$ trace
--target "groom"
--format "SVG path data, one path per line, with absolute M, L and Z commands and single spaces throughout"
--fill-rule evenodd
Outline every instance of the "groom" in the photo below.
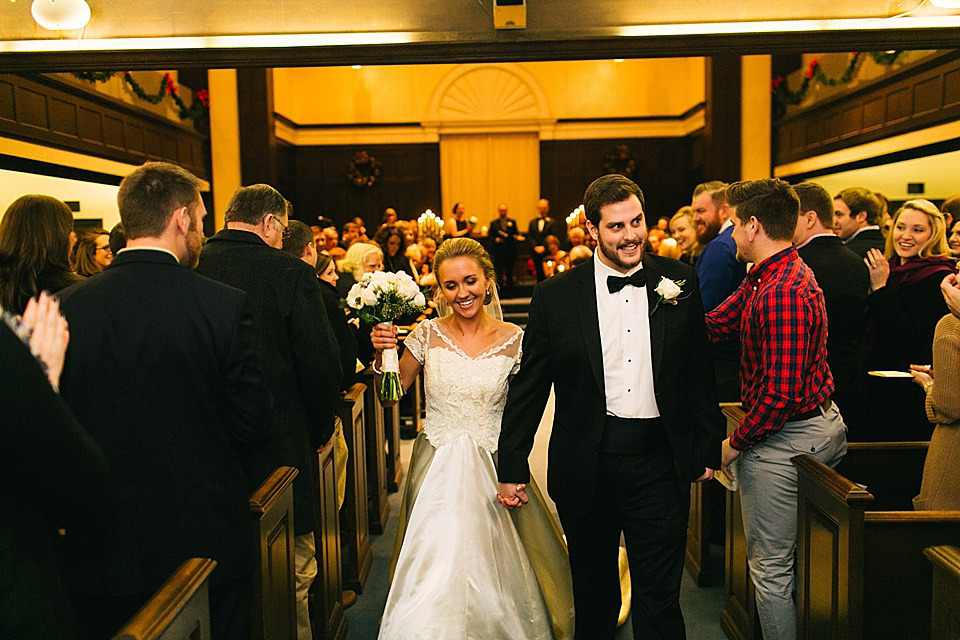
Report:
M 718 405 L 701 301 L 694 269 L 677 261 L 643 253 L 646 234 L 643 193 L 635 183 L 620 175 L 607 175 L 591 183 L 583 197 L 588 231 L 598 242 L 594 261 L 540 283 L 534 290 L 524 342 L 521 368 L 510 385 L 499 444 L 499 499 L 508 508 L 518 507 L 527 501 L 524 489 L 529 477 L 528 457 L 552 384 L 555 390 L 556 410 L 549 447 L 548 489 L 557 506 L 568 545 L 574 589 L 577 640 L 612 638 L 615 631 L 620 603 L 618 548 L 622 531 L 625 537 L 632 585 L 632 619 L 635 639 L 683 639 L 686 634 L 679 602 L 689 504 L 689 483 L 710 479 L 720 463 L 719 439 L 724 436 L 724 423 Z

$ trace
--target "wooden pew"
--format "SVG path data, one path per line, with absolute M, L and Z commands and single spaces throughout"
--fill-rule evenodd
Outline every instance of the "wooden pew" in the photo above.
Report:
M 315 533 L 318 573 L 309 593 L 311 620 L 314 637 L 323 640 L 341 640 L 346 637 L 346 622 L 342 599 L 343 586 L 342 581 L 339 511 L 337 503 L 337 489 L 332 438 L 317 454 L 317 464 L 314 471 L 316 485 L 314 493 L 317 501 L 317 512 L 318 528 Z
M 114 636 L 114 640 L 210 640 L 210 622 L 208 580 L 217 563 L 213 559 L 191 558 L 184 562 L 122 629 Z
M 960 637 L 960 549 L 953 546 L 939 546 L 926 549 L 924 553 L 933 566 L 933 602 L 931 624 L 931 640 L 955 640 Z
M 798 471 L 798 560 L 797 583 L 798 640 L 894 638 L 908 640 L 930 637 L 932 590 L 932 568 L 924 559 L 924 549 L 930 546 L 953 543 L 960 539 L 960 511 L 876 510 L 878 500 L 872 494 L 805 453 L 792 459 Z M 890 475 L 895 484 L 903 469 L 895 465 L 874 473 Z
M 361 594 L 372 566 L 372 553 L 370 541 L 365 433 L 364 395 L 366 388 L 362 383 L 356 383 L 344 394 L 340 417 L 348 451 L 345 495 L 341 513 L 341 523 L 346 539 L 341 542 L 348 546 L 347 562 L 344 579 L 347 588 Z
M 293 481 L 298 474 L 297 469 L 290 467 L 280 467 L 272 473 L 249 499 L 249 507 L 258 541 L 258 564 L 254 573 L 251 628 L 251 640 L 287 640 L 297 636 L 296 596 L 296 573 L 294 535 Z
M 377 399 L 372 368 L 368 367 L 362 374 L 362 379 L 365 386 L 364 401 L 364 435 L 366 451 L 367 479 L 369 502 L 369 528 L 371 533 L 382 534 L 385 529 L 390 510 L 390 506 L 388 500 L 384 424 L 384 416 Z

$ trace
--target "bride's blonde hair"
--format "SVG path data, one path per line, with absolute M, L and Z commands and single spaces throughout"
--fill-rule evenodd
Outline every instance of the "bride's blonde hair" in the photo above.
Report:
M 437 282 L 434 286 L 434 299 L 439 301 L 443 299 L 440 291 L 439 270 L 442 263 L 449 259 L 461 257 L 471 257 L 481 269 L 489 284 L 488 295 L 484 301 L 485 305 L 491 303 L 491 297 L 496 296 L 496 274 L 491 258 L 481 244 L 475 240 L 464 237 L 446 239 L 435 252 L 433 263 L 433 271 L 437 276 Z

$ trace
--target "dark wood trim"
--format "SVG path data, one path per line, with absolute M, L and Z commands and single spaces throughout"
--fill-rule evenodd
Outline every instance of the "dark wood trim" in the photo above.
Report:
M 237 101 L 240 139 L 239 143 L 242 185 L 261 184 L 277 185 L 277 145 L 274 122 L 272 69 L 250 68 L 237 69 L 237 95 L 243 97 Z
M 410 43 L 383 45 L 359 45 L 275 48 L 165 49 L 148 51 L 10 52 L 1 54 L 4 69 L 10 72 L 123 69 L 129 70 L 186 68 L 277 67 L 495 62 L 696 56 L 818 52 L 871 51 L 894 49 L 949 49 L 960 48 L 960 28 L 894 29 L 880 31 L 847 30 L 748 34 L 718 34 L 627 37 L 618 35 L 618 27 L 575 31 L 498 33 L 481 32 L 461 33 L 414 33 Z
M 960 138 L 931 144 L 891 153 L 876 156 L 804 172 L 780 176 L 784 180 L 795 183 L 841 172 L 884 165 L 902 161 L 937 155 L 954 151 L 960 150 Z
M 907 66 L 896 72 L 793 113 L 774 124 L 775 164 L 781 165 L 917 130 L 955 121 L 960 117 L 960 51 L 951 51 Z
M 274 120 L 296 130 L 315 130 L 338 129 L 369 128 L 389 128 L 418 127 L 423 124 L 420 122 L 388 122 L 378 123 L 374 122 L 364 123 L 332 123 L 326 124 L 320 123 L 300 124 L 279 113 L 273 113 Z
M 3 154 L 0 154 L 0 169 L 36 175 L 41 175 L 115 186 L 119 186 L 123 176 L 114 175 L 41 161 Z
M 682 121 L 706 109 L 706 102 L 701 102 L 680 114 L 666 115 L 632 116 L 614 117 L 584 118 L 559 118 L 556 120 L 557 124 L 570 123 L 624 123 L 637 122 Z
M 704 174 L 707 180 L 738 181 L 741 176 L 742 143 L 741 138 L 742 104 L 741 88 L 742 82 L 742 62 L 740 56 L 730 55 L 707 57 L 706 66 L 706 98 L 705 121 L 703 141 L 704 147 Z
M 206 159 L 207 138 L 186 125 L 182 125 L 124 103 L 45 76 L 5 74 L 0 74 L 0 135 L 46 146 L 134 165 L 153 160 L 170 162 L 182 166 L 202 178 L 209 177 Z

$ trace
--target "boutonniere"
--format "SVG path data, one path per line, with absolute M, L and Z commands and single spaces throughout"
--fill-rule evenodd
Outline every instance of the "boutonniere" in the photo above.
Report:
M 661 279 L 654 290 L 658 297 L 654 306 L 650 313 L 652 315 L 662 303 L 675 305 L 679 302 L 677 301 L 686 297 L 681 295 L 686 280 L 679 280 L 675 281 L 665 277 L 661 277 Z

